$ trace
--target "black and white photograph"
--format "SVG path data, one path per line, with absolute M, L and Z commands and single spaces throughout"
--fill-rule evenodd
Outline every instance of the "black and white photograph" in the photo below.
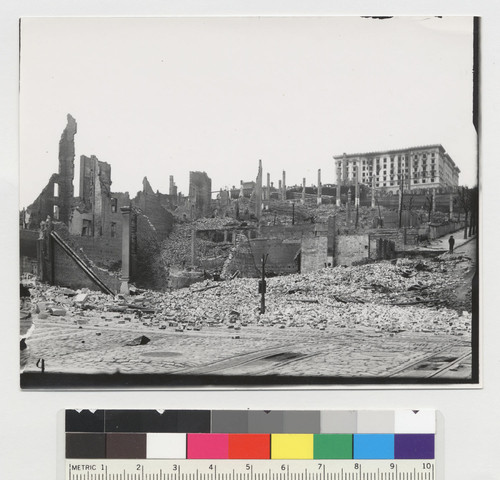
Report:
M 20 19 L 20 178 L 19 182 L 20 298 L 20 382 L 23 389 L 258 387 L 474 387 L 481 386 L 479 278 L 480 64 L 479 19 L 471 16 L 351 16 L 215 17 L 27 17 Z

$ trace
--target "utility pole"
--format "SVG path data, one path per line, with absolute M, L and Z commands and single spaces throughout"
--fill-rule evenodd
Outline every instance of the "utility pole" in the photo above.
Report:
M 262 257 L 262 270 L 261 268 L 262 274 L 261 281 L 259 281 L 259 293 L 261 293 L 261 301 L 260 314 L 264 314 L 265 312 L 265 297 L 266 289 L 265 270 L 265 266 L 267 261 L 268 255 L 269 254 L 263 254 Z
M 296 203 L 292 202 L 292 225 L 296 224 L 295 223 L 295 204 Z

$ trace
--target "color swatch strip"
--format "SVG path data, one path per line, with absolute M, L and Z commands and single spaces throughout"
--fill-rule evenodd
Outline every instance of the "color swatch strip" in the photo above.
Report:
M 260 411 L 244 410 L 240 411 L 214 410 L 97 410 L 93 412 L 86 410 L 66 410 L 66 432 L 111 433 L 246 433 L 318 434 L 391 433 L 397 434 L 408 433 L 435 433 L 435 410 L 355 411 Z
M 251 434 L 191 433 L 185 434 L 173 433 L 66 433 L 66 458 L 107 459 L 281 459 L 428 459 L 434 459 L 434 434 Z
M 229 411 L 189 410 L 107 410 L 87 411 L 66 410 L 66 458 L 107 459 L 320 459 L 434 459 L 435 410 L 367 411 Z

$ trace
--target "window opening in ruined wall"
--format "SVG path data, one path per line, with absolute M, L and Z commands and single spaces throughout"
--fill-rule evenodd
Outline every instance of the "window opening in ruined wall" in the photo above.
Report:
M 92 232 L 92 224 L 91 220 L 84 219 L 83 221 L 82 230 L 82 236 L 91 236 Z

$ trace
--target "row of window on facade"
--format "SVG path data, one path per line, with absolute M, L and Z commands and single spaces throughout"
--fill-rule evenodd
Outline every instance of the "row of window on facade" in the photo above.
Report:
M 399 182 L 395 181 L 392 181 L 388 182 L 377 182 L 376 181 L 375 186 L 379 187 L 380 186 L 398 186 L 399 184 Z M 435 179 L 436 178 L 430 178 L 429 181 L 429 183 L 434 183 Z M 427 179 L 423 178 L 420 183 L 427 183 L 426 181 Z M 420 182 L 417 180 L 413 180 L 413 184 L 416 184 Z
M 92 220 L 84 219 L 82 221 L 82 227 L 81 236 L 93 236 Z M 58 205 L 53 205 L 53 214 L 52 216 L 53 220 L 59 220 L 60 214 L 60 209 Z M 110 233 L 111 237 L 116 237 L 116 222 L 110 222 Z M 102 235 L 102 226 L 99 234 Z
M 433 159 L 429 165 L 425 160 L 417 164 L 413 163 L 413 168 L 416 169 L 419 167 L 426 169 L 430 164 L 431 167 L 435 166 L 435 160 Z M 362 170 L 366 170 L 366 169 L 370 170 L 373 169 L 373 165 L 371 164 L 366 165 L 363 160 Z M 348 167 L 352 168 L 357 167 L 357 163 L 356 162 L 352 162 Z M 387 168 L 386 162 L 385 161 L 383 167 L 379 167 L 382 168 Z M 391 162 L 391 168 L 395 168 L 393 162 Z M 399 166 L 399 168 L 408 168 L 410 167 L 405 167 Z M 380 165 L 378 163 L 374 165 L 377 167 Z M 339 164 L 339 169 L 341 165 Z
M 441 169 L 438 171 L 434 170 L 426 171 L 414 171 L 410 178 L 408 175 L 408 171 L 395 173 L 397 172 L 392 171 L 388 174 L 385 170 L 382 174 L 375 176 L 375 179 L 380 178 L 386 181 L 388 176 L 390 180 L 397 179 L 411 179 L 428 178 L 432 178 L 436 177 L 436 173 L 443 177 L 443 171 L 442 173 Z M 374 177 L 370 172 L 361 176 L 363 181 L 371 182 Z M 355 180 L 355 174 L 352 175 L 352 180 Z M 446 179 L 449 176 L 445 175 Z
M 385 174 L 389 173 L 392 174 L 398 174 L 402 173 L 406 174 L 411 172 L 411 170 L 407 168 L 396 170 L 395 170 L 391 168 L 390 170 L 382 169 L 384 170 L 379 170 L 377 173 L 383 172 Z M 436 171 L 434 167 L 433 167 L 429 169 L 419 169 L 415 168 L 412 170 L 415 175 L 419 172 L 434 172 Z M 365 172 L 364 168 L 361 174 L 363 177 L 367 175 L 372 175 L 374 170 L 370 169 L 366 170 Z M 350 170 L 349 169 L 348 174 L 352 174 L 353 176 L 356 174 L 356 170 Z M 442 169 L 440 167 L 439 172 L 442 172 Z
M 82 227 L 81 236 L 93 236 L 93 228 L 92 221 L 88 219 L 83 219 L 82 223 Z M 110 236 L 113 238 L 117 236 L 117 226 L 116 222 L 111 222 L 110 225 Z M 100 228 L 99 234 L 101 237 L 103 233 L 102 230 L 102 225 Z
M 402 156 L 398 156 L 394 157 L 393 156 L 387 157 L 382 157 L 383 163 L 387 163 L 388 158 L 392 164 L 395 160 L 402 161 L 406 160 L 406 156 Z M 366 163 L 370 164 L 373 162 L 377 164 L 380 163 L 381 157 L 377 157 L 371 160 L 365 160 L 367 159 L 360 160 L 364 166 Z M 427 159 L 427 154 L 422 154 L 422 157 L 420 158 L 421 162 L 425 163 Z M 431 163 L 435 163 L 435 154 L 433 151 L 431 154 Z M 357 165 L 357 159 L 349 162 L 353 165 Z M 419 155 L 413 155 L 414 160 L 419 160 Z M 337 162 L 338 167 L 341 167 L 342 161 Z M 410 158 L 407 159 L 410 160 Z

